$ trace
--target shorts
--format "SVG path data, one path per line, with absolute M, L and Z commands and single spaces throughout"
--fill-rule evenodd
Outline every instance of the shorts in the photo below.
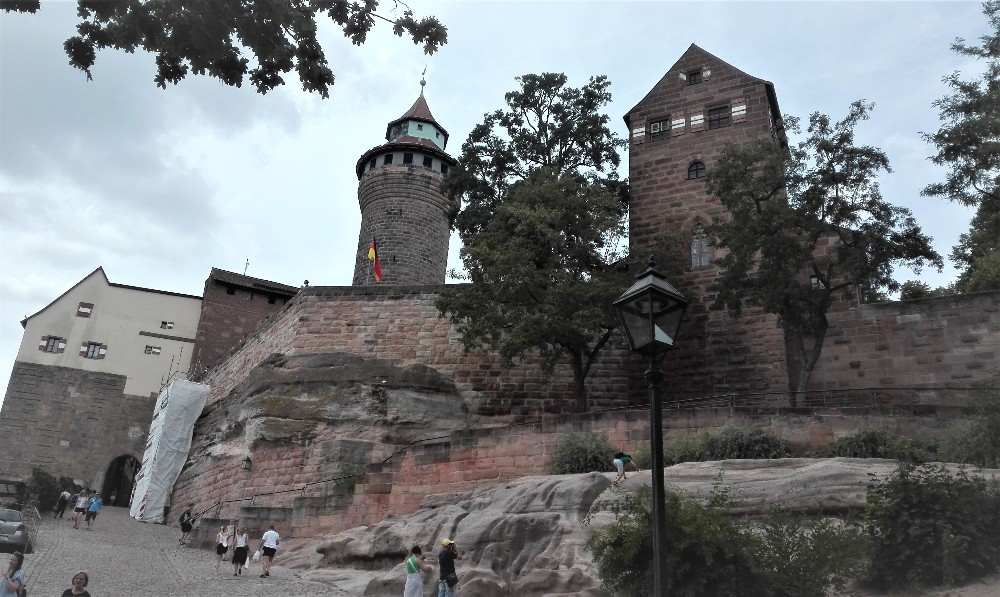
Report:
M 262 555 L 266 557 L 272 557 L 272 559 L 276 552 L 276 548 L 272 547 L 264 547 L 262 551 Z
M 183 533 L 189 533 L 192 529 L 192 524 L 189 522 L 182 522 L 180 525 L 181 529 Z
M 85 508 L 81 508 L 77 507 L 78 508 L 74 508 L 74 512 L 80 513 L 84 513 L 86 510 Z
M 616 458 L 612 461 L 619 475 L 624 475 L 624 462 L 620 459 Z
M 248 549 L 245 545 L 240 547 L 236 547 L 233 557 L 233 564 L 245 565 L 247 561 Z
M 97 517 L 98 513 L 99 512 L 91 511 L 87 511 L 85 520 L 89 522 L 93 520 Z
M 228 549 L 227 546 L 226 546 L 221 543 L 218 543 L 216 549 L 216 553 L 221 556 L 225 554 Z

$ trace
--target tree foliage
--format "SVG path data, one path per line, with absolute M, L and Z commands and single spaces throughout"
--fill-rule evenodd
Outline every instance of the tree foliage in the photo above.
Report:
M 941 268 L 941 259 L 908 210 L 885 201 L 880 192 L 877 176 L 891 171 L 886 154 L 876 147 L 855 144 L 855 127 L 868 118 L 872 105 L 861 100 L 852 104 L 845 118 L 836 122 L 817 112 L 810 117 L 804 140 L 785 149 L 768 138 L 759 138 L 741 146 L 727 145 L 707 177 L 707 190 L 726 206 L 730 217 L 716 221 L 709 230 L 717 247 L 724 249 L 714 308 L 728 308 L 738 316 L 745 305 L 754 305 L 778 316 L 800 368 L 792 390 L 803 392 L 821 352 L 829 326 L 827 314 L 837 294 L 846 292 L 855 284 L 874 291 L 899 289 L 892 276 L 895 267 L 906 264 L 918 271 L 926 262 Z M 793 136 L 801 133 L 798 119 L 785 116 L 786 130 Z
M 453 198 L 466 201 L 454 224 L 463 241 L 461 256 L 469 284 L 441 292 L 436 306 L 455 323 L 467 348 L 490 347 L 510 364 L 529 354 L 540 353 L 544 370 L 551 371 L 558 362 L 568 359 L 573 370 L 578 410 L 586 410 L 585 380 L 592 364 L 618 325 L 610 306 L 629 283 L 629 274 L 620 263 L 627 205 L 625 183 L 617 179 L 618 149 L 625 143 L 608 128 L 608 117 L 600 111 L 611 100 L 606 77 L 593 77 L 583 88 L 568 87 L 566 75 L 547 73 L 518 77 L 521 88 L 506 94 L 507 108 L 486 115 L 464 143 L 458 165 L 442 186 Z
M 933 103 L 939 110 L 941 126 L 935 134 L 923 134 L 923 138 L 939 150 L 931 159 L 934 163 L 949 168 L 944 181 L 928 185 L 923 191 L 925 195 L 942 197 L 978 208 L 969 232 L 961 236 L 951 255 L 961 271 L 955 286 L 960 293 L 1000 289 L 1000 0 L 990 0 L 982 4 L 991 31 L 980 38 L 978 45 L 970 45 L 960 38 L 951 45 L 954 52 L 985 62 L 985 70 L 978 78 L 963 80 L 957 71 L 943 78 L 952 92 Z
M 247 80 L 262 94 L 284 83 L 284 75 L 295 69 L 304 90 L 327 96 L 335 78 L 317 36 L 318 21 L 324 14 L 356 45 L 362 45 L 377 19 L 391 23 L 395 34 L 401 37 L 406 33 L 430 55 L 447 42 L 447 29 L 434 17 L 417 18 L 403 2 L 393 0 L 394 13 L 403 12 L 391 19 L 376 13 L 379 1 L 351 2 L 344 0 L 214 0 L 199 2 L 180 0 L 78 0 L 78 35 L 68 38 L 64 45 L 70 64 L 84 71 L 90 80 L 98 51 L 109 48 L 132 53 L 139 49 L 156 55 L 156 84 L 163 89 L 169 83 L 177 83 L 189 74 L 208 75 L 237 88 Z M 36 12 L 39 2 L 4 2 L 2 8 L 6 11 Z
M 920 281 L 913 280 L 904 282 L 900 286 L 900 300 L 913 300 L 925 298 L 944 296 L 956 293 L 953 287 L 940 287 L 933 289 L 926 283 Z

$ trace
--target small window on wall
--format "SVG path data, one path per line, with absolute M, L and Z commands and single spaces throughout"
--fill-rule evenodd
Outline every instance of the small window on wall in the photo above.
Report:
M 695 70 L 687 73 L 687 85 L 695 85 L 703 82 L 703 74 L 701 70 Z
M 157 355 L 161 354 L 161 347 L 147 345 L 144 352 L 148 355 Z
M 173 329 L 174 325 L 174 322 L 164 321 L 162 321 L 161 324 L 160 328 L 163 329 Z
M 657 121 L 650 124 L 650 141 L 654 142 L 657 141 L 669 139 L 671 130 L 669 117 L 668 119 Z
M 51 353 L 60 353 L 64 352 L 66 340 L 60 337 L 52 336 L 43 336 L 40 341 L 39 348 L 40 351 Z
M 443 174 L 447 174 L 448 172 L 448 168 L 447 164 L 442 163 L 441 166 L 441 173 Z
M 406 165 L 411 165 L 413 162 L 413 153 L 404 153 L 403 156 L 403 164 Z
M 388 154 L 383 157 L 383 165 L 391 165 L 393 162 L 393 156 L 392 154 Z
M 705 177 L 705 166 L 703 162 L 699 161 L 694 161 L 689 167 L 687 173 L 687 179 L 691 180 Z
M 376 158 L 375 160 L 374 158 L 370 160 L 368 167 L 369 170 L 374 170 L 376 166 Z
M 814 290 L 825 290 L 826 286 L 817 275 L 810 276 L 811 288 Z
M 268 299 L 268 304 L 276 304 L 276 297 L 274 296 L 269 296 Z
M 78 317 L 82 317 L 87 318 L 91 317 L 94 306 L 92 303 L 80 302 L 78 308 L 76 315 Z
M 433 165 L 433 161 L 431 157 L 427 156 L 423 156 L 423 167 L 430 169 Z
M 423 129 L 423 124 L 419 124 L 419 122 L 416 126 L 416 127 L 418 131 L 422 131 Z
M 691 251 L 691 266 L 692 270 L 703 269 L 710 266 L 712 261 L 711 248 L 709 244 L 707 235 L 702 224 L 697 224 L 692 232 Z
M 90 359 L 101 359 L 105 358 L 107 350 L 107 346 L 99 343 L 89 342 L 82 345 L 80 351 L 82 357 Z
M 724 107 L 713 108 L 708 110 L 708 128 L 711 130 L 730 126 L 731 122 L 730 117 L 730 106 L 722 106 Z

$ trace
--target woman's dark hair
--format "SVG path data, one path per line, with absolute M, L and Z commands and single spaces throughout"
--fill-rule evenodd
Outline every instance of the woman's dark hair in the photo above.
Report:
M 415 545 L 416 546 L 413 546 L 411 550 L 411 554 L 416 555 L 421 555 L 422 552 L 420 547 Z
M 17 558 L 17 565 L 14 571 L 20 570 L 23 564 L 24 558 L 24 554 L 15 550 L 12 555 Z
M 617 459 L 627 455 L 623 452 L 620 451 L 615 454 L 614 459 L 615 457 Z

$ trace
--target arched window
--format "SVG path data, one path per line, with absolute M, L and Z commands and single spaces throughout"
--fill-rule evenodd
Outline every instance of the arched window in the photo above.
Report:
M 687 174 L 687 179 L 690 180 L 701 178 L 705 176 L 705 166 L 703 162 L 699 161 L 695 161 L 689 166 Z
M 705 268 L 711 266 L 712 256 L 712 249 L 708 241 L 707 235 L 702 224 L 698 223 L 694 228 L 692 233 L 691 250 L 691 266 L 692 270 Z

